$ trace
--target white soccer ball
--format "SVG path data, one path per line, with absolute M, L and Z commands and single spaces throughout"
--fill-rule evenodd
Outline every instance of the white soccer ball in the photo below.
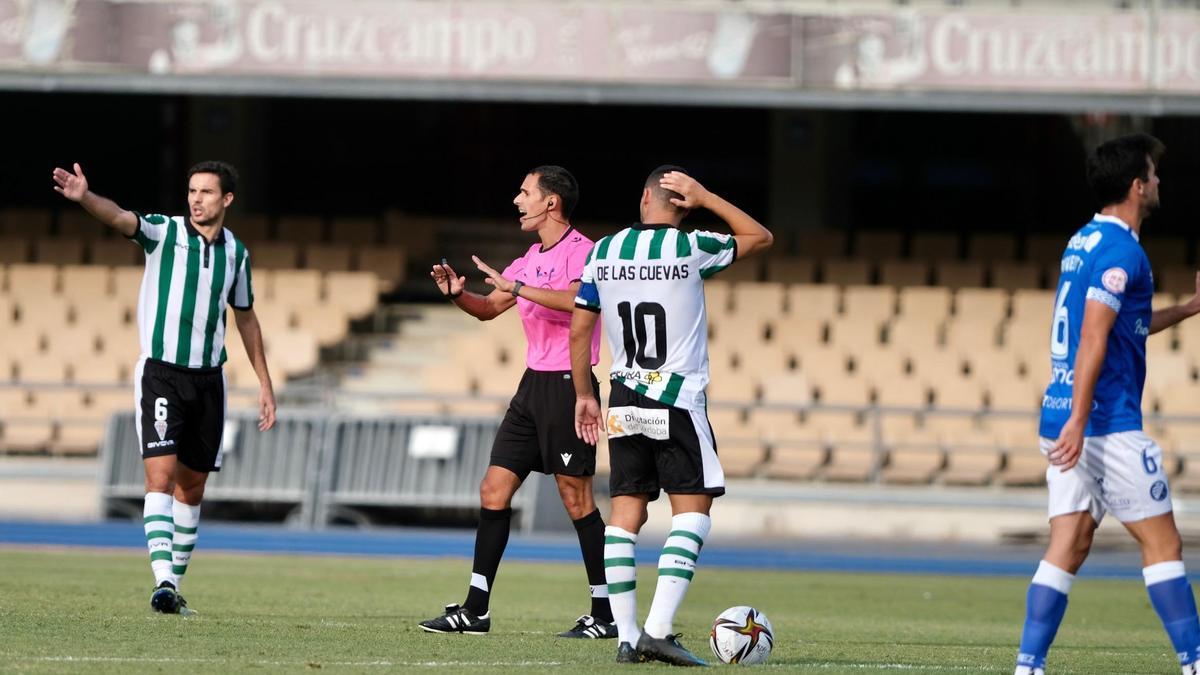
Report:
M 766 663 L 772 650 L 774 639 L 772 626 L 767 617 L 756 609 L 746 606 L 736 606 L 723 611 L 714 621 L 710 635 L 710 646 L 715 656 L 724 663 L 731 664 L 752 665 Z

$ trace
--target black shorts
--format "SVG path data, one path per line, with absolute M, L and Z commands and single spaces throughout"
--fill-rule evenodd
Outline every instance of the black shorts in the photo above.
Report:
M 493 442 L 490 464 L 508 469 L 524 480 L 530 472 L 579 476 L 590 476 L 595 473 L 596 447 L 578 438 L 574 428 L 575 389 L 569 371 L 537 371 L 526 369 Z M 598 391 L 598 383 L 593 375 L 593 387 Z
M 715 497 L 725 494 L 724 474 L 717 456 L 715 439 L 705 410 L 694 411 L 666 405 L 638 393 L 618 382 L 613 382 L 606 417 L 610 463 L 610 494 L 614 496 L 647 494 L 651 501 L 657 499 L 661 490 L 671 494 L 707 494 Z
M 175 454 L 180 463 L 194 471 L 205 472 L 219 471 L 221 466 L 221 446 L 225 420 L 225 381 L 221 368 L 186 368 L 151 359 L 139 363 L 135 384 L 138 402 L 137 425 L 140 448 L 143 458 Z

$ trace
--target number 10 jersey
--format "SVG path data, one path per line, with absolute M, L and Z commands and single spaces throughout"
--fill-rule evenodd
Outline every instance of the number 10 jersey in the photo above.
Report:
M 731 264 L 737 256 L 736 240 L 730 235 L 700 231 L 684 232 L 666 225 L 638 224 L 599 240 L 587 259 L 576 300 L 576 307 L 605 314 L 604 327 L 613 358 L 610 379 L 663 404 L 689 410 L 705 409 L 705 391 L 709 381 L 707 322 L 703 281 Z
M 1146 370 L 1146 343 L 1150 330 L 1154 286 L 1150 264 L 1134 232 L 1118 218 L 1098 215 L 1071 238 L 1063 254 L 1050 335 L 1051 380 L 1044 394 L 1039 434 L 1042 438 L 1056 439 L 1071 413 L 1076 359 L 1086 304 L 1090 301 L 1102 303 L 1118 314 L 1108 337 L 1105 357 L 1094 391 L 1093 406 L 1085 433 L 1088 437 L 1142 429 L 1141 401 Z

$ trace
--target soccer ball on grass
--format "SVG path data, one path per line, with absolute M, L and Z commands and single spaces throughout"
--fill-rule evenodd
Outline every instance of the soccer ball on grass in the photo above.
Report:
M 754 665 L 766 662 L 772 650 L 774 638 L 771 624 L 765 615 L 752 607 L 744 606 L 736 606 L 723 611 L 714 621 L 710 635 L 710 646 L 715 656 L 724 663 L 729 664 Z

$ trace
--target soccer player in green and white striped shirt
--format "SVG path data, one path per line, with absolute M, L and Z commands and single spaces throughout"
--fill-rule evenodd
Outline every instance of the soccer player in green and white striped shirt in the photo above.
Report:
M 225 419 L 224 345 L 227 304 L 232 306 L 242 340 L 260 381 L 259 430 L 268 431 L 275 423 L 275 401 L 259 324 L 254 312 L 250 257 L 245 245 L 224 227 L 226 209 L 232 204 L 238 176 L 232 166 L 222 162 L 200 162 L 188 172 L 188 216 L 141 215 L 91 192 L 79 164 L 74 164 L 73 173 L 57 167 L 54 171 L 55 190 L 140 246 L 146 255 L 146 267 L 137 307 L 141 353 L 135 372 L 135 398 L 139 443 L 145 469 L 144 525 L 156 584 L 150 604 L 158 612 L 186 614 L 190 611 L 178 591 L 196 543 L 201 500 L 209 473 L 221 469 L 221 442 Z
M 611 609 L 618 628 L 618 662 L 629 663 L 653 659 L 684 666 L 705 664 L 680 644 L 672 622 L 693 577 L 701 548 L 711 526 L 710 511 L 713 499 L 725 492 L 724 476 L 706 411 L 706 389 L 709 381 L 706 310 L 702 282 L 738 260 L 768 248 L 774 240 L 770 232 L 745 212 L 706 189 L 678 167 L 662 166 L 650 174 L 644 186 L 640 207 L 642 222 L 598 241 L 585 266 L 577 296 L 570 336 L 576 403 L 576 430 L 580 438 L 594 444 L 601 429 L 600 407 L 589 379 L 580 377 L 589 367 L 586 340 L 602 311 L 613 356 L 612 385 L 605 429 L 609 437 L 611 514 L 605 533 L 605 568 Z M 656 592 L 642 631 L 637 626 L 634 548 L 639 530 L 647 518 L 647 503 L 659 497 L 660 490 L 668 493 L 673 513 L 671 529 L 661 552 Z M 693 208 L 706 208 L 726 222 L 734 235 L 677 229 L 681 221 Z

